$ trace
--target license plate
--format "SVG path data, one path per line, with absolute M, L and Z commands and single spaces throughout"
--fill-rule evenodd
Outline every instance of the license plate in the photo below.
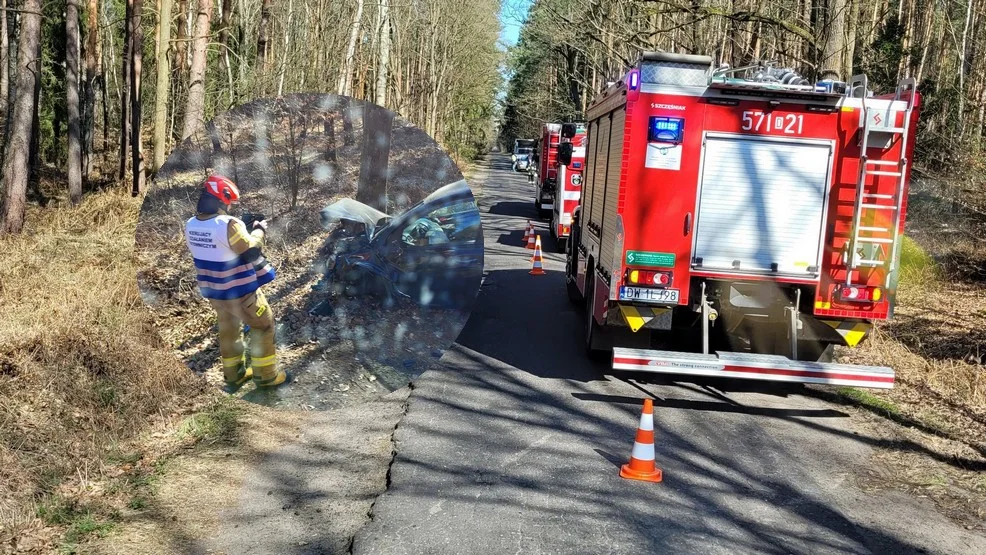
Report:
M 620 288 L 619 296 L 619 300 L 624 301 L 634 301 L 659 304 L 677 304 L 679 300 L 679 290 L 675 289 L 661 289 L 624 286 Z

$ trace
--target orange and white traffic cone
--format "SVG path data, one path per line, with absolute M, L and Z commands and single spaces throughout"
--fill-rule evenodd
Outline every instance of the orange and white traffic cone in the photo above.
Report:
M 535 231 L 532 225 L 531 226 L 530 231 L 527 242 L 526 249 L 535 249 Z
M 534 234 L 534 229 L 532 224 L 530 220 L 528 220 L 527 225 L 523 239 L 523 245 L 528 248 L 527 246 L 530 242 L 531 238 L 533 238 Z
M 543 261 L 542 256 L 542 252 L 540 236 L 538 235 L 536 238 L 535 251 L 532 260 L 533 264 L 532 269 L 528 274 L 535 275 L 544 275 L 547 273 L 543 270 L 542 263 Z
M 645 399 L 639 424 L 629 463 L 622 466 L 620 472 L 621 477 L 631 479 L 654 482 L 662 482 L 662 470 L 656 467 L 654 443 L 653 400 Z

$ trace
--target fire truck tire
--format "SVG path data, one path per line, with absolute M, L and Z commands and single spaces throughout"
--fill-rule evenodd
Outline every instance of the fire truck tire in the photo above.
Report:
M 556 251 L 563 254 L 567 252 L 567 238 L 560 238 L 557 233 L 557 229 L 558 227 L 555 218 L 555 212 L 552 212 L 549 225 L 550 225 L 549 232 L 551 236 L 555 241 Z
M 576 282 L 578 275 L 577 269 L 579 248 L 575 243 L 578 239 L 578 230 L 575 226 L 575 222 L 572 222 L 572 233 L 568 237 L 568 251 L 565 257 L 565 284 L 568 291 L 568 299 L 577 305 L 584 304 L 585 300 Z
M 589 283 L 587 288 L 584 335 L 584 345 L 587 356 L 591 359 L 596 360 L 604 358 L 606 354 L 602 339 L 603 331 L 602 327 L 595 320 L 593 315 L 595 298 L 592 289 L 594 285 L 589 277 Z
M 581 295 L 574 280 L 567 280 L 566 284 L 567 288 L 568 297 L 571 302 L 578 305 L 584 301 Z

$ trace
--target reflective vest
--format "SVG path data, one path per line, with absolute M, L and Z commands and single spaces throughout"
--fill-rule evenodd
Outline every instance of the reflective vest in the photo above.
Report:
M 253 261 L 235 252 L 229 245 L 229 227 L 234 218 L 227 215 L 221 215 L 205 220 L 199 220 L 195 216 L 186 221 L 185 234 L 186 243 L 192 255 L 197 272 L 197 283 L 203 297 L 207 298 L 227 300 L 243 297 L 257 290 L 260 286 L 270 282 L 275 278 L 275 270 L 262 256 L 257 261 Z

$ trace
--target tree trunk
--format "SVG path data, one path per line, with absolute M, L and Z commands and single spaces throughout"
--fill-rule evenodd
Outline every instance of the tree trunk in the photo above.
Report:
M 273 0 L 263 0 L 261 11 L 261 15 L 258 32 L 258 44 L 257 65 L 259 74 L 262 75 L 266 72 L 266 64 L 268 56 L 269 30 Z
M 337 159 L 336 155 L 335 122 L 333 117 L 326 116 L 324 121 L 323 128 L 324 134 L 326 138 L 326 147 L 324 153 L 324 161 L 331 162 L 334 167 Z
M 233 6 L 232 0 L 222 0 L 218 40 L 219 48 L 219 60 L 224 73 L 229 69 L 229 58 L 228 54 L 229 46 L 230 29 Z
M 858 20 L 860 15 L 860 8 L 858 0 L 848 0 L 847 11 L 845 21 L 845 30 L 843 34 L 843 38 L 846 48 L 843 54 L 842 59 L 843 72 L 842 79 L 849 79 L 854 72 L 854 63 Z
M 101 44 L 98 23 L 98 17 L 99 5 L 98 0 L 88 0 L 87 7 L 87 23 L 86 46 L 84 50 L 85 67 L 86 69 L 82 116 L 82 127 L 83 179 L 88 180 L 92 166 L 92 153 L 94 149 L 94 138 L 96 95 L 96 90 L 101 70 Z
M 127 171 L 127 163 L 129 159 L 129 148 L 131 113 L 131 104 L 130 100 L 132 71 L 130 65 L 132 61 L 133 31 L 131 26 L 132 22 L 133 0 L 127 0 L 125 15 L 125 43 L 122 61 L 123 67 L 123 86 L 121 96 L 121 114 L 119 165 L 118 178 L 121 182 L 125 179 Z
M 233 8 L 232 0 L 222 0 L 222 10 L 219 34 L 219 58 L 222 71 L 227 77 L 229 104 L 231 108 L 235 103 L 236 94 L 235 87 L 230 59 L 230 31 Z
M 170 90 L 170 66 L 166 63 L 170 42 L 173 0 L 161 0 L 161 9 L 158 20 L 159 29 L 158 38 L 156 64 L 157 72 L 155 102 L 153 146 L 154 150 L 152 172 L 159 170 L 166 160 L 168 128 L 167 120 L 168 102 L 168 97 Z
M 963 137 L 965 129 L 965 98 L 967 93 L 965 89 L 965 80 L 968 63 L 968 59 L 966 58 L 968 34 L 972 12 L 973 0 L 967 0 L 967 4 L 964 27 L 961 37 L 961 48 L 958 54 L 959 75 L 957 120 L 958 132 L 958 137 L 960 141 Z
M 3 115 L 7 114 L 9 103 L 9 62 L 8 57 L 10 54 L 9 46 L 8 25 L 7 0 L 0 0 L 0 9 L 2 9 L 0 20 L 0 99 Z
M 351 95 L 352 90 L 351 86 L 355 49 L 361 23 L 364 4 L 364 0 L 357 0 L 357 9 L 355 13 L 351 27 L 350 34 L 345 57 L 337 86 L 337 93 L 341 95 Z
M 825 21 L 822 31 L 821 55 L 816 72 L 817 76 L 824 77 L 826 72 L 834 72 L 837 79 L 845 79 L 845 69 L 843 64 L 844 52 L 846 48 L 845 31 L 845 25 L 848 0 L 829 0 L 824 16 L 819 14 Z
M 30 170 L 29 179 L 29 185 L 37 185 L 41 165 L 40 148 L 40 116 L 41 96 L 42 90 L 41 83 L 41 79 L 34 79 L 34 87 L 33 91 L 34 101 L 33 105 L 32 126 L 29 160 L 29 166 Z M 25 60 L 30 59 L 37 60 L 37 67 L 36 71 L 41 71 L 42 49 L 41 41 L 38 41 L 33 52 L 33 58 L 24 57 Z
M 288 0 L 288 14 L 287 23 L 284 28 L 284 47 L 279 74 L 277 94 L 278 97 L 283 96 L 283 89 L 287 66 L 287 60 L 290 49 L 290 34 L 294 17 L 294 7 L 293 0 Z
M 178 0 L 178 22 L 176 38 L 176 50 L 173 65 L 175 74 L 180 76 L 184 73 L 187 67 L 187 52 L 188 38 L 187 25 L 189 5 L 189 0 Z
M 189 80 L 188 95 L 182 135 L 182 140 L 203 130 L 205 117 L 205 79 L 209 28 L 212 12 L 212 0 L 198 0 L 197 16 L 193 43 L 192 62 L 189 73 Z
M 15 88 L 22 93 L 14 96 L 6 153 L 3 163 L 3 182 L 5 186 L 0 206 L 0 234 L 19 233 L 23 226 L 26 207 L 26 193 L 28 181 L 28 162 L 30 146 L 32 141 L 32 120 L 36 110 L 34 94 L 23 94 L 24 91 L 34 91 L 40 76 L 40 58 L 35 56 L 40 47 L 41 33 L 41 0 L 24 0 L 21 6 L 20 23 L 18 33 L 18 59 Z
M 388 211 L 387 182 L 388 164 L 392 125 L 393 113 L 381 107 L 368 103 L 364 106 L 363 117 L 363 130 L 361 162 L 356 199 L 385 213 Z
M 68 120 L 68 157 L 67 166 L 69 196 L 72 204 L 76 205 L 81 201 L 82 191 L 82 157 L 79 92 L 80 44 L 79 13 L 78 0 L 66 0 L 66 48 L 65 73 L 66 101 Z
M 375 103 L 381 106 L 385 106 L 386 102 L 388 82 L 388 73 L 390 56 L 391 40 L 391 22 L 389 10 L 389 0 L 381 0 L 379 8 L 380 12 L 381 22 L 378 62 L 377 79 L 375 95 Z
M 131 16 L 133 20 L 131 27 L 133 31 L 131 71 L 131 143 L 132 165 L 133 178 L 132 183 L 132 196 L 138 196 L 144 189 L 144 171 L 142 153 L 141 126 L 142 121 L 141 112 L 141 86 L 143 39 L 141 24 L 142 0 L 133 0 L 133 8 Z

